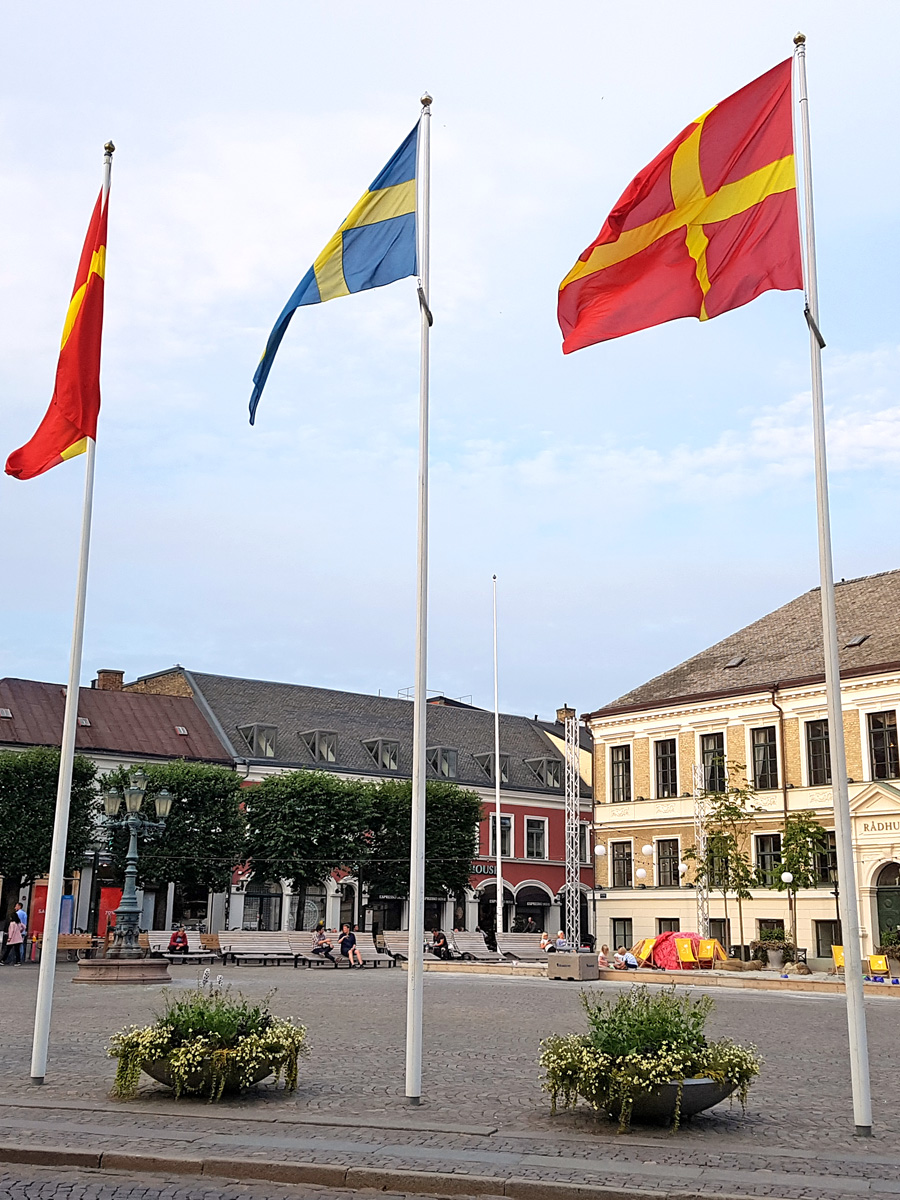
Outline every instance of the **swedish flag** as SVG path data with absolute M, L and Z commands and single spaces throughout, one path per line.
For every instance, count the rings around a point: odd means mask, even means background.
M 417 273 L 416 238 L 416 169 L 419 123 L 413 129 L 355 206 L 298 285 L 276 322 L 254 376 L 254 386 L 250 402 L 250 424 L 254 424 L 257 407 L 277 350 L 295 310 L 301 306 L 319 303 L 338 297 L 384 285 Z

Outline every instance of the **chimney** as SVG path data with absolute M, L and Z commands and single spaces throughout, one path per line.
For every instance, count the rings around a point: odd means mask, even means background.
M 97 673 L 97 677 L 92 686 L 96 689 L 100 690 L 119 691 L 123 691 L 124 674 L 124 670 L 100 669 Z
M 567 706 L 564 706 L 556 710 L 556 720 L 558 724 L 565 724 L 566 720 L 576 716 L 576 710 L 572 709 Z

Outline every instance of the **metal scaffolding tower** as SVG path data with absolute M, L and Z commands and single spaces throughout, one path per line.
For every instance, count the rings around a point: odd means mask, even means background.
M 567 938 L 572 949 L 577 950 L 581 945 L 580 868 L 579 840 L 580 800 L 580 752 L 578 722 L 576 710 L 564 707 L 565 725 L 566 770 L 565 777 L 565 821 L 566 843 L 565 926 Z
M 702 938 L 709 938 L 709 887 L 707 853 L 707 826 L 708 806 L 704 765 L 694 764 L 692 770 L 694 801 L 694 823 L 696 852 L 701 869 L 695 881 L 697 908 L 697 931 Z

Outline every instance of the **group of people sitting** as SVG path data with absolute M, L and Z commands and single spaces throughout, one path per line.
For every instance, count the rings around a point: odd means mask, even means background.
M 314 932 L 311 953 L 334 962 L 333 954 L 336 940 L 338 950 L 342 956 L 347 958 L 350 968 L 357 967 L 362 969 L 363 965 L 361 953 L 358 946 L 356 935 L 347 922 L 343 923 L 339 934 L 334 935 L 334 942 L 331 934 L 325 929 L 324 922 L 319 922 Z
M 620 946 L 615 952 L 611 963 L 609 956 L 610 952 L 608 945 L 603 944 L 598 954 L 598 965 L 600 969 L 607 969 L 626 970 L 637 969 L 639 965 L 637 960 L 633 953 L 624 946 Z

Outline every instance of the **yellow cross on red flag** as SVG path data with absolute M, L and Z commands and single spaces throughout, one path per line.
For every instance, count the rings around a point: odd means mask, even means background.
M 803 287 L 793 143 L 791 91 L 792 60 L 788 59 L 702 115 L 688 126 L 631 182 L 597 236 L 560 285 L 558 313 L 566 353 L 681 317 L 694 316 L 702 321 L 747 303 L 768 289 L 791 290 Z
M 65 460 L 86 452 L 88 439 L 95 440 L 100 404 L 100 366 L 107 229 L 108 194 L 105 201 L 102 190 L 94 209 L 81 256 L 72 295 L 64 324 L 54 391 L 47 413 L 30 441 L 10 455 L 5 466 L 6 473 L 20 479 L 31 479 Z

